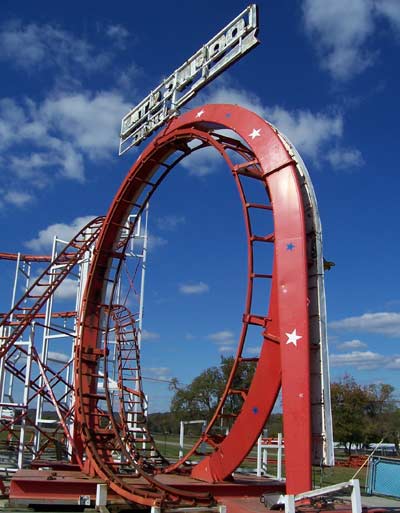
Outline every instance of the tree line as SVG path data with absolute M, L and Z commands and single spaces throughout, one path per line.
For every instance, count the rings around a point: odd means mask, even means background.
M 340 380 L 331 383 L 331 394 L 334 440 L 344 446 L 349 454 L 355 445 L 364 446 L 382 441 L 395 444 L 397 452 L 399 452 L 400 440 L 400 409 L 394 397 L 394 387 L 388 384 L 377 384 L 361 385 L 350 376 L 345 376 Z M 210 420 L 223 392 L 234 361 L 233 357 L 221 357 L 220 365 L 208 368 L 201 373 L 187 386 L 181 386 L 176 379 L 172 380 L 170 386 L 174 393 L 169 412 L 149 414 L 150 429 L 155 432 L 167 434 L 178 433 L 180 421 L 200 419 Z M 255 368 L 255 364 L 251 362 L 241 364 L 235 376 L 232 388 L 236 390 L 246 390 L 250 385 Z M 282 414 L 276 413 L 271 416 L 266 426 L 269 436 L 273 436 L 282 431 Z M 224 413 L 239 413 L 242 402 L 240 394 L 228 395 L 228 400 L 224 407 Z M 188 426 L 187 434 L 198 434 L 198 427 Z M 226 428 L 226 418 L 224 426 Z

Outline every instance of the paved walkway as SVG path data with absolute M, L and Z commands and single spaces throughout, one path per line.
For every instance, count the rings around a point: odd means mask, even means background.
M 377 496 L 362 496 L 362 505 L 369 507 L 383 507 L 394 508 L 400 512 L 400 498 L 399 500 L 388 498 Z

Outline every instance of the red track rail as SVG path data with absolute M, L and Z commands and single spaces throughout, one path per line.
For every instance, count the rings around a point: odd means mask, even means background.
M 21 261 L 28 262 L 51 262 L 52 258 L 51 255 L 30 255 L 18 253 L 12 253 L 0 252 L 0 260 L 2 260 L 17 261 L 19 258 Z
M 77 446 L 86 447 L 86 470 L 109 482 L 112 489 L 129 500 L 147 505 L 159 504 L 164 501 L 193 503 L 211 501 L 208 496 L 182 492 L 161 482 L 138 461 L 130 460 L 138 475 L 146 479 L 148 486 L 136 485 L 119 474 L 101 432 L 98 416 L 92 415 L 101 399 L 97 392 L 98 365 L 104 362 L 107 335 L 112 323 L 109 312 L 99 307 L 105 303 L 112 307 L 113 294 L 108 285 L 115 283 L 124 257 L 124 246 L 118 242 L 128 216 L 131 212 L 140 214 L 155 190 L 175 165 L 193 151 L 206 146 L 214 147 L 224 158 L 237 184 L 243 208 L 248 244 L 248 288 L 239 343 L 234 366 L 219 406 L 203 437 L 213 452 L 192 470 L 192 476 L 210 482 L 221 481 L 232 473 L 252 448 L 274 405 L 279 389 L 282 384 L 286 459 L 287 493 L 293 494 L 311 489 L 311 423 L 309 327 L 307 292 L 307 260 L 304 209 L 295 160 L 291 157 L 275 130 L 257 115 L 237 106 L 227 105 L 206 105 L 173 120 L 165 130 L 149 144 L 127 175 L 110 208 L 99 237 L 82 306 L 80 333 L 76 355 L 76 368 Z M 234 390 L 233 383 L 238 367 L 249 360 L 242 356 L 249 326 L 259 327 L 262 346 L 253 380 L 249 390 Z M 231 395 L 242 396 L 243 402 L 240 412 L 231 415 L 234 422 L 229 435 L 224 438 L 214 436 L 213 429 L 223 414 L 222 407 Z M 263 312 L 253 312 L 253 288 L 261 279 L 270 293 L 270 301 Z M 267 270 L 255 268 L 253 248 L 259 244 L 272 248 L 274 262 Z M 252 214 L 255 210 L 269 213 L 273 222 L 273 231 L 259 234 L 253 230 Z M 254 202 L 246 193 L 247 180 L 257 183 L 265 192 L 265 203 Z M 166 473 L 175 471 L 196 451 L 202 439 L 178 464 L 165 468 Z M 232 130 L 233 138 L 219 134 L 220 129 Z

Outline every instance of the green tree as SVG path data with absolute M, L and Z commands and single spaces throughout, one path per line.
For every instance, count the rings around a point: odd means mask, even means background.
M 383 437 L 387 442 L 395 441 L 397 410 L 393 396 L 394 388 L 387 384 L 361 386 L 350 376 L 345 376 L 342 380 L 331 384 L 332 414 L 335 440 L 344 444 L 350 455 L 352 444 L 365 445 L 374 442 L 379 442 Z
M 392 440 L 395 445 L 397 454 L 399 454 L 400 452 L 400 408 L 396 408 L 396 410 L 391 414 L 389 424 L 390 435 L 389 435 L 391 440 Z
M 173 397 L 171 404 L 171 411 L 177 415 L 182 420 L 191 420 L 204 417 L 208 420 L 211 416 L 220 396 L 221 390 L 221 375 L 219 367 L 212 367 L 207 369 L 194 379 L 190 385 L 177 389 Z
M 347 451 L 350 455 L 352 444 L 362 443 L 364 438 L 364 423 L 366 415 L 368 401 L 368 397 L 362 387 L 350 376 L 345 376 L 343 380 L 331 384 L 331 395 L 333 424 L 334 436 L 335 440 L 345 445 Z
M 169 412 L 157 412 L 149 414 L 148 418 L 148 422 L 149 428 L 152 433 L 161 433 L 167 435 L 179 432 L 179 421 L 173 413 Z
M 221 357 L 221 362 L 219 367 L 215 366 L 205 370 L 198 376 L 188 386 L 182 387 L 178 387 L 177 380 L 173 380 L 172 387 L 175 391 L 174 395 L 171 402 L 171 411 L 182 420 L 190 420 L 203 418 L 209 421 L 223 393 L 234 362 L 234 357 Z M 244 363 L 240 363 L 238 370 L 234 376 L 231 389 L 237 391 L 229 395 L 224 406 L 224 413 L 237 413 L 240 409 L 242 402 L 241 396 L 238 392 L 247 390 L 251 382 L 255 366 L 248 362 Z

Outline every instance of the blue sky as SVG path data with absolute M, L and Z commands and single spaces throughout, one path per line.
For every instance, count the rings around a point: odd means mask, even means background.
M 237 103 L 254 110 L 273 123 L 293 141 L 309 168 L 318 200 L 324 232 L 325 257 L 336 264 L 326 277 L 332 377 L 337 378 L 349 373 L 362 383 L 392 383 L 400 396 L 400 305 L 398 251 L 398 193 L 399 179 L 397 159 L 399 100 L 400 1 L 396 0 L 272 0 L 260 2 L 260 45 L 193 100 L 187 108 L 208 102 Z M 62 5 L 56 2 L 14 2 L 3 0 L 0 16 L 0 197 L 1 251 L 49 253 L 52 234 L 70 237 L 86 219 L 106 212 L 117 189 L 139 151 L 117 157 L 120 118 L 248 4 L 240 1 L 152 2 L 150 10 L 145 2 L 72 1 Z M 217 364 L 221 355 L 231 355 L 239 333 L 244 297 L 246 253 L 243 224 L 235 186 L 221 160 L 206 152 L 184 161 L 159 190 L 150 207 L 150 243 L 145 302 L 143 362 L 145 376 L 169 380 L 173 375 L 185 384 L 206 367 Z M 167 386 L 153 384 L 149 389 L 154 410 L 165 408 L 168 402 Z M 4 311 L 9 301 L 9 264 L 0 261 L 2 286 L 0 302 Z M 249 352 L 256 351 L 259 340 L 249 341 Z

